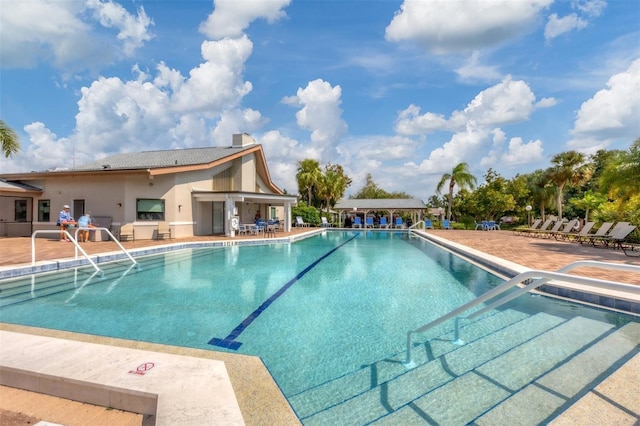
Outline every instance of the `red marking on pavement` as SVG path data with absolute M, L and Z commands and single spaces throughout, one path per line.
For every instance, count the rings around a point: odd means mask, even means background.
M 153 363 L 145 363 L 140 365 L 135 369 L 137 370 L 130 370 L 128 373 L 130 374 L 143 375 L 154 367 L 156 365 Z

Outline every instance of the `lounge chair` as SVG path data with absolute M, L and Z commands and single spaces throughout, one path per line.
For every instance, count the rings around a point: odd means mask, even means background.
M 433 229 L 432 220 L 430 219 L 426 219 L 425 222 L 425 229 Z
M 296 219 L 296 226 L 299 227 L 309 227 L 309 224 L 304 222 L 301 216 L 297 216 Z
M 157 229 L 156 234 L 156 239 L 159 239 L 158 240 L 167 238 L 170 239 L 172 238 L 172 233 L 171 228 L 169 222 L 160 222 Z
M 545 229 L 546 230 L 533 231 L 531 234 L 534 236 L 542 238 L 548 238 L 549 236 L 554 234 L 559 231 L 562 226 L 567 223 L 566 222 L 564 218 L 563 220 L 559 220 L 554 223 L 553 227 L 549 230 Z
M 618 247 L 621 243 L 636 227 L 632 225 L 628 222 L 618 222 L 611 230 L 608 234 L 601 236 L 594 236 L 589 238 L 589 243 L 595 247 L 610 247 L 608 246 Z
M 360 217 L 358 216 L 356 216 L 352 225 L 352 228 L 362 228 L 362 221 Z
M 584 236 L 579 237 L 573 240 L 580 243 L 580 244 L 589 243 L 593 237 L 601 237 L 607 234 L 613 225 L 613 222 L 605 222 L 600 226 L 594 234 L 588 234 Z
M 486 225 L 484 229 L 488 231 L 489 230 L 495 230 L 496 228 L 496 222 L 492 220 L 486 222 Z
M 120 226 L 120 228 L 118 232 L 118 239 L 121 241 L 126 240 L 130 240 L 135 241 L 135 232 L 133 224 L 128 223 Z
M 446 219 L 444 219 L 442 223 L 443 229 L 452 229 L 450 223 L 450 221 Z
M 321 226 L 324 227 L 331 227 L 334 225 L 327 221 L 327 218 L 323 216 L 322 218 L 321 216 L 321 222 L 322 220 Z
M 388 229 L 389 225 L 386 217 L 382 217 L 380 220 L 379 227 L 382 228 Z
M 374 228 L 374 222 L 373 217 L 367 217 L 366 220 L 365 224 L 365 228 Z
M 395 228 L 404 229 L 404 225 L 403 221 L 401 217 L 397 217 L 395 220 Z
M 534 234 L 534 233 L 547 230 L 553 221 L 552 219 L 548 219 L 539 227 L 541 228 L 536 229 L 530 228 L 532 229 L 522 229 L 521 231 L 521 235 L 529 236 Z
M 578 239 L 582 237 L 587 237 L 595 224 L 595 222 L 586 222 L 582 229 L 577 233 L 571 230 L 568 232 L 560 232 L 555 235 L 556 240 L 567 240 L 571 241 L 575 239 Z
M 551 238 L 556 236 L 557 234 L 565 232 L 566 233 L 570 232 L 578 222 L 578 219 L 574 219 L 568 222 L 561 221 L 557 222 L 551 230 L 538 233 L 538 236 L 546 238 Z
M 531 226 L 527 227 L 517 227 L 513 230 L 515 234 L 521 235 L 524 233 L 534 230 L 538 229 L 538 226 L 542 223 L 542 219 L 536 219 Z M 476 221 L 476 230 L 478 226 L 477 222 Z

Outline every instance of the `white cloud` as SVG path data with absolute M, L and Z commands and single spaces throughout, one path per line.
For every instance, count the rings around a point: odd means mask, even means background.
M 621 139 L 629 142 L 640 136 L 640 59 L 636 59 L 626 71 L 613 75 L 606 84 L 607 88 L 599 90 L 592 98 L 584 102 L 577 113 L 577 117 L 572 131 L 573 139 L 568 144 L 571 148 L 589 151 L 604 148 L 612 141 L 616 139 Z
M 474 51 L 465 64 L 455 70 L 461 80 L 466 82 L 481 81 L 491 81 L 501 79 L 501 74 L 497 71 L 496 67 L 485 65 L 479 63 L 480 55 L 479 51 Z
M 145 41 L 149 41 L 153 38 L 152 34 L 148 32 L 148 27 L 154 24 L 147 16 L 143 8 L 139 6 L 136 17 L 128 13 L 122 6 L 111 1 L 106 2 L 98 0 L 87 0 L 87 7 L 93 10 L 94 16 L 104 27 L 109 28 L 114 27 L 121 31 L 117 34 L 117 38 L 123 42 L 123 49 L 126 56 L 132 56 L 137 48 L 141 47 Z
M 327 148 L 338 140 L 347 130 L 347 124 L 342 120 L 341 97 L 341 86 L 332 87 L 329 83 L 319 79 L 309 82 L 305 88 L 299 88 L 295 97 L 286 97 L 282 101 L 291 106 L 303 106 L 296 114 L 297 124 L 302 128 L 311 131 L 311 142 L 321 149 Z
M 0 15 L 0 62 L 3 68 L 24 68 L 33 67 L 40 63 L 49 63 L 59 68 L 64 68 L 68 71 L 90 68 L 94 66 L 108 64 L 118 57 L 131 56 L 137 48 L 152 37 L 149 28 L 153 23 L 146 15 L 142 7 L 138 8 L 137 16 L 130 14 L 121 6 L 112 2 L 102 2 L 97 0 L 79 1 L 63 1 L 31 0 L 11 2 L 11 7 L 4 6 Z M 120 31 L 117 35 L 118 43 L 111 39 L 111 35 L 97 32 L 94 26 L 95 18 L 105 27 L 115 27 Z M 84 13 L 86 9 L 95 10 L 94 15 Z
M 459 0 L 437 1 L 405 0 L 391 22 L 386 29 L 386 39 L 392 41 L 414 41 L 432 54 L 468 53 L 481 48 L 495 46 L 514 38 L 536 25 L 539 13 L 551 4 L 553 0 L 509 0 L 477 1 Z
M 527 84 L 522 80 L 514 81 L 508 75 L 500 83 L 481 91 L 462 111 L 454 110 L 448 120 L 443 115 L 429 112 L 420 115 L 420 108 L 412 104 L 406 109 L 400 112 L 396 121 L 395 131 L 403 135 L 415 135 L 428 133 L 437 130 L 455 130 L 466 131 L 469 123 L 473 122 L 474 126 L 493 127 L 503 124 L 527 120 L 536 107 L 535 96 Z M 547 100 L 540 106 L 549 106 L 552 102 Z
M 571 14 L 560 18 L 555 14 L 550 15 L 544 33 L 545 39 L 552 39 L 573 30 L 579 30 L 585 28 L 588 24 L 586 21 L 580 18 L 575 14 Z
M 269 23 L 275 22 L 277 20 L 287 15 L 281 9 L 289 5 L 291 0 L 214 0 L 214 10 L 209 16 L 205 22 L 200 25 L 200 31 L 208 37 L 215 40 L 227 37 L 237 38 L 242 35 L 244 30 L 248 27 L 250 23 L 259 18 L 266 18 Z
M 510 138 L 509 144 L 505 152 L 500 145 L 491 150 L 488 155 L 482 158 L 480 165 L 484 167 L 494 167 L 499 166 L 502 168 L 511 168 L 522 165 L 534 163 L 543 160 L 543 146 L 542 141 L 537 140 L 526 143 L 519 137 Z
M 574 30 L 581 30 L 589 25 L 589 20 L 600 16 L 602 12 L 607 5 L 606 1 L 602 0 L 574 0 L 571 5 L 573 9 L 577 10 L 582 16 L 574 13 L 561 17 L 554 13 L 550 15 L 544 32 L 545 39 L 549 40 Z

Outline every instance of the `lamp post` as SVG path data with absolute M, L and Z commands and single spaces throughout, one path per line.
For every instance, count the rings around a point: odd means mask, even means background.
M 531 205 L 527 205 L 525 208 L 527 212 L 528 218 L 528 226 L 531 226 L 530 213 L 532 209 L 532 207 Z

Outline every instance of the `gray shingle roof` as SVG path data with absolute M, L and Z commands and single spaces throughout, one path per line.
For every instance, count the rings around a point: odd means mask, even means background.
M 238 147 L 213 147 L 182 149 L 137 152 L 116 154 L 88 164 L 77 166 L 72 170 L 86 170 L 123 169 L 140 169 L 169 167 L 191 165 L 206 164 L 243 151 L 255 147 L 255 145 L 250 146 Z
M 344 209 L 353 209 L 354 207 L 360 210 L 371 210 L 400 209 L 424 209 L 425 205 L 423 201 L 419 199 L 411 198 L 413 199 L 342 199 L 337 202 L 334 207 L 335 210 Z

